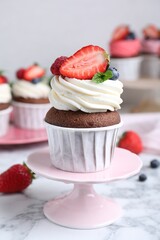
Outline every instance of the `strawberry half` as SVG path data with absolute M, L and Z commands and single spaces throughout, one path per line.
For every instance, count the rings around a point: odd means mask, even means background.
M 38 65 L 34 65 L 32 66 L 31 66 L 25 70 L 24 75 L 23 73 L 23 78 L 28 81 L 31 81 L 32 79 L 39 78 L 43 77 L 45 74 L 45 70 L 39 66 Z
M 0 175 L 0 192 L 5 193 L 13 193 L 20 192 L 27 188 L 32 182 L 32 180 L 34 177 L 34 173 L 24 164 L 25 165 L 20 164 L 16 164 L 14 165 Z
M 157 27 L 153 25 L 150 25 L 146 27 L 143 31 L 143 33 L 145 37 L 149 37 L 151 39 L 158 39 L 159 37 L 159 31 Z
M 65 76 L 65 77 L 81 79 L 92 79 L 92 78 L 96 73 L 101 72 L 105 72 L 109 62 L 109 58 L 107 53 L 106 53 L 104 49 L 98 46 L 89 45 L 84 47 L 79 50 L 73 55 L 65 60 L 65 62 L 61 65 L 60 70 L 61 75 Z
M 113 33 L 112 36 L 112 41 L 122 40 L 126 38 L 130 31 L 128 26 L 123 25 L 118 27 L 117 27 Z
M 143 150 L 143 146 L 142 141 L 140 137 L 136 132 L 132 131 L 126 131 L 122 136 L 120 139 L 118 143 L 118 147 L 126 149 L 136 154 L 138 154 L 142 152 Z

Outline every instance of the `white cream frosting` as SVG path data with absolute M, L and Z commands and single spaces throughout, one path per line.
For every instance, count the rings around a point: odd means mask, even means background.
M 72 78 L 66 78 L 64 79 L 60 76 L 54 76 L 51 81 L 51 86 L 52 88 L 49 95 L 49 99 L 53 107 L 60 110 L 70 110 L 75 111 L 80 110 L 84 112 L 90 113 L 95 112 L 105 112 L 108 110 L 113 111 L 119 109 L 122 102 L 122 100 L 120 96 L 123 91 L 123 84 L 118 80 L 108 80 L 101 83 L 95 83 L 91 80 L 80 80 Z
M 7 83 L 2 83 L 4 84 L 0 84 L 0 103 L 8 103 L 11 101 L 12 95 L 11 97 L 11 92 L 10 85 Z
M 34 84 L 28 81 L 23 80 L 19 80 L 14 83 L 12 89 L 13 94 L 15 97 L 32 98 L 38 99 L 39 98 L 48 98 L 48 95 L 50 91 L 50 87 L 47 84 L 40 82 L 36 84 Z

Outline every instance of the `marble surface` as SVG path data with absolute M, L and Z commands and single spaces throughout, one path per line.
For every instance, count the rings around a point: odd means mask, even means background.
M 152 155 L 144 153 L 140 155 L 144 165 L 141 171 L 142 172 L 147 174 L 148 178 L 147 182 L 138 182 L 138 175 L 137 175 L 128 179 L 117 181 L 107 184 L 100 184 L 94 185 L 95 190 L 100 194 L 115 199 L 123 208 L 123 217 L 113 224 L 102 228 L 90 230 L 76 230 L 62 227 L 52 223 L 46 219 L 43 213 L 43 207 L 45 202 L 63 193 L 63 194 L 69 191 L 73 188 L 73 184 L 67 184 L 50 180 L 39 176 L 34 180 L 31 186 L 26 189 L 23 193 L 7 195 L 1 194 L 0 197 L 0 239 L 3 240 L 54 240 L 67 240 L 71 239 L 78 240 L 89 240 L 87 239 L 97 240 L 160 240 L 160 234 L 160 168 L 156 169 L 151 169 L 149 166 L 150 161 L 154 158 L 158 158 L 160 161 L 160 156 Z M 28 155 L 33 152 L 46 147 L 48 143 L 43 143 L 39 144 L 18 146 L 0 146 L 0 172 L 2 172 L 13 164 L 26 161 Z

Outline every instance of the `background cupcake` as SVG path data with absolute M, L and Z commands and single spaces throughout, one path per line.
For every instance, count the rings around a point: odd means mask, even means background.
M 158 51 L 160 47 L 160 30 L 154 25 L 148 25 L 147 27 L 143 29 L 142 49 L 143 57 L 141 72 L 141 74 L 143 77 L 152 78 L 159 78 L 159 72 L 160 66 L 158 58 Z
M 5 135 L 8 131 L 9 125 L 10 114 L 12 110 L 12 107 L 10 106 L 11 102 L 11 91 L 10 86 L 8 82 L 8 80 L 3 74 L 2 76 L 2 72 L 0 72 L 0 137 Z
M 112 35 L 112 38 L 109 44 L 111 59 L 112 64 L 118 69 L 119 69 L 120 75 L 119 79 L 122 80 L 137 80 L 140 76 L 140 68 L 142 59 L 140 55 L 141 48 L 141 44 L 140 40 L 136 37 L 135 33 L 130 30 L 129 26 L 125 25 L 121 25 L 115 29 Z
M 25 69 L 24 68 L 20 69 L 16 72 L 17 80 L 13 85 L 12 87 L 13 99 L 14 121 L 14 122 L 17 127 L 29 129 L 39 129 L 44 128 L 43 119 L 50 105 L 49 103 L 48 96 L 50 89 L 50 85 L 49 87 L 48 83 L 45 78 L 45 70 L 38 65 L 36 64 L 35 64 Z
M 50 151 L 51 160 L 53 165 L 58 168 L 66 171 L 77 172 L 93 172 L 103 170 L 109 166 L 113 155 L 116 142 L 116 138 L 118 129 L 121 125 L 121 121 L 119 113 L 117 111 L 120 107 L 122 100 L 120 96 L 122 92 L 122 83 L 117 79 L 119 75 L 116 69 L 109 66 L 109 57 L 105 50 L 97 46 L 90 45 L 82 48 L 69 58 L 61 57 L 56 60 L 51 67 L 51 71 L 55 75 L 51 81 L 51 85 L 52 89 L 49 96 L 52 107 L 47 113 L 45 119 Z

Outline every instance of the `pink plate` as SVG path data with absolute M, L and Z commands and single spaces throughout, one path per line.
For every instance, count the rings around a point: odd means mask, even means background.
M 92 183 L 100 183 L 112 181 L 117 179 L 121 179 L 129 177 L 139 172 L 142 166 L 142 162 L 138 156 L 124 149 L 116 148 L 113 160 L 112 161 L 111 167 L 103 171 L 91 173 L 80 173 L 66 172 L 55 168 L 51 163 L 49 152 L 46 150 L 31 154 L 27 160 L 27 164 L 32 170 L 41 175 L 51 179 L 61 181 L 74 183 L 74 189 L 68 194 L 64 196 L 59 197 L 48 202 L 44 206 L 44 213 L 47 218 L 51 221 L 62 226 L 79 229 L 91 229 L 106 226 L 114 222 L 121 217 L 122 213 L 121 207 L 114 200 L 105 198 L 104 196 L 99 195 L 95 192 L 93 188 Z
M 14 126 L 10 125 L 9 130 L 6 136 L 0 137 L 0 145 L 11 145 L 22 144 L 26 144 L 40 142 L 47 141 L 47 137 L 46 130 L 44 129 L 36 130 L 32 130 L 17 128 Z

